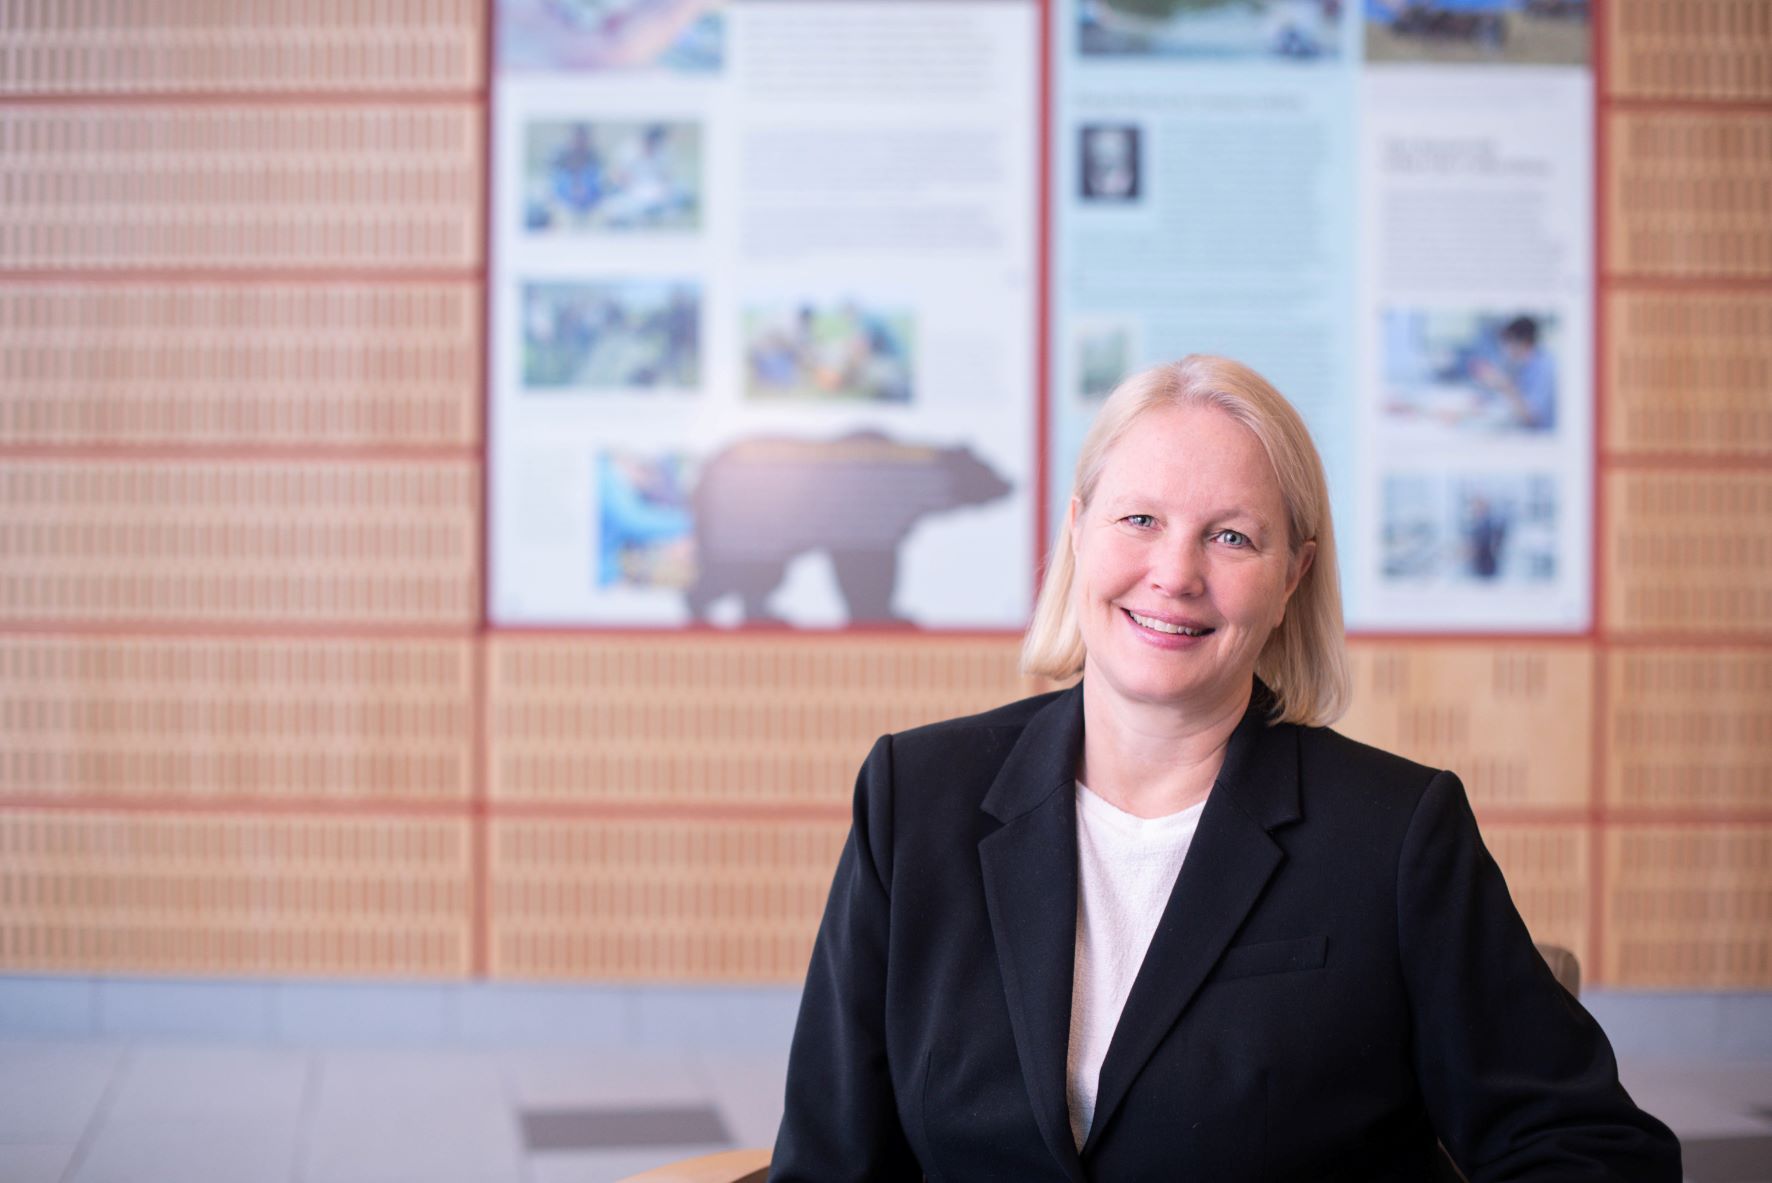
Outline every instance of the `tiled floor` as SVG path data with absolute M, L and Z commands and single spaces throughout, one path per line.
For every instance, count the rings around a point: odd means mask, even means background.
M 586 1183 L 609 1180 L 686 1155 L 771 1142 L 779 1112 L 785 1054 L 697 1055 L 680 1051 L 325 1049 L 206 1044 L 13 1041 L 0 1043 L 0 1183 Z M 599 1149 L 528 1149 L 523 1114 L 591 1115 L 590 1128 L 565 1123 L 566 1141 L 601 1141 Z
M 0 1043 L 0 1183 L 587 1183 L 610 1180 L 685 1155 L 771 1142 L 779 1115 L 786 1054 L 682 1050 L 305 1048 L 241 1043 L 14 1040 Z M 1635 1059 L 1624 1062 L 1625 1081 L 1641 1104 L 1674 1126 L 1687 1145 L 1688 1177 L 1696 1183 L 1772 1183 L 1772 1061 L 1717 1063 Z

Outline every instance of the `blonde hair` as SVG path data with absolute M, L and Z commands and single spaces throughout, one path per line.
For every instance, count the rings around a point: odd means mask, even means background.
M 1175 406 L 1216 408 L 1249 430 L 1261 444 L 1272 464 L 1288 516 L 1290 546 L 1295 556 L 1306 541 L 1315 542 L 1314 560 L 1297 585 L 1281 623 L 1269 637 L 1257 660 L 1256 674 L 1275 693 L 1275 720 L 1324 726 L 1343 715 L 1351 695 L 1332 522 L 1323 466 L 1304 422 L 1289 402 L 1253 369 L 1228 358 L 1197 354 L 1136 373 L 1123 380 L 1101 407 L 1083 443 L 1074 477 L 1073 496 L 1085 507 L 1091 501 L 1110 450 L 1142 416 L 1154 410 Z M 1021 654 L 1023 672 L 1053 679 L 1067 679 L 1084 669 L 1085 650 L 1073 603 L 1075 560 L 1068 524 L 1060 523 Z

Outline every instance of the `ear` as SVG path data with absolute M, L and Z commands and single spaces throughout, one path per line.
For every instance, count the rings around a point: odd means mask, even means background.
M 1291 570 L 1286 587 L 1286 599 L 1289 600 L 1314 562 L 1317 545 L 1314 539 L 1306 541 L 1300 545 L 1290 561 Z

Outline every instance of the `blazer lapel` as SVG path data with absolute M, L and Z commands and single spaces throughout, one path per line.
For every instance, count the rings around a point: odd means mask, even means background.
M 1201 818 L 1198 830 L 1122 1012 L 1101 1069 L 1094 1120 L 1083 1151 L 1088 1152 L 1112 1120 L 1136 1077 L 1179 1019 L 1246 918 L 1285 855 L 1268 831 L 1298 819 L 1297 731 L 1289 726 L 1270 727 L 1265 719 L 1271 700 L 1259 682 L 1249 709 L 1228 745 L 1225 761 Z
M 1066 1070 L 1077 909 L 1076 825 L 1073 784 L 1082 738 L 1081 690 L 1073 687 L 1030 719 L 980 807 L 1005 824 L 978 843 L 986 901 L 1018 1057 L 1038 1125 L 1050 1149 L 1071 1180 L 1085 1179 L 1069 1126 Z

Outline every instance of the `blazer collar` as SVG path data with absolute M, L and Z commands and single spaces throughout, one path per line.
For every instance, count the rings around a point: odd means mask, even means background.
M 1029 719 L 981 803 L 981 809 L 1005 824 L 1042 805 L 1056 787 L 1072 788 L 1082 751 L 1084 727 L 1082 682 L 1058 694 Z
M 1030 718 L 981 803 L 981 810 L 1006 823 L 1042 805 L 1055 789 L 1073 787 L 1084 738 L 1083 687 L 1082 681 L 1057 695 Z M 1214 796 L 1230 797 L 1232 804 L 1265 830 L 1299 820 L 1296 743 L 1276 742 L 1280 734 L 1268 721 L 1276 701 L 1270 689 L 1257 678 L 1248 708 L 1227 744 L 1226 756 L 1215 783 Z
M 1029 720 L 980 806 L 1004 824 L 978 842 L 988 912 L 1014 1040 L 1035 1118 L 1047 1147 L 1072 1183 L 1084 1183 L 1083 1166 L 1069 1127 L 1066 1071 L 1077 909 L 1077 856 L 1074 781 L 1083 732 L 1081 686 L 1058 695 Z
M 980 805 L 1004 825 L 978 843 L 986 897 L 1014 1038 L 1037 1122 L 1049 1147 L 1069 1177 L 1081 1183 L 1083 1168 L 1069 1129 L 1066 1072 L 1077 914 L 1077 853 L 1074 782 L 1083 740 L 1083 688 L 1080 682 L 1032 715 Z M 1136 1077 L 1198 991 L 1284 857 L 1268 831 L 1299 819 L 1296 730 L 1269 725 L 1273 696 L 1258 680 L 1248 709 L 1229 741 L 1226 756 L 1187 858 L 1124 1008 L 1101 1070 L 1095 1114 L 1085 1152 L 1109 1125 Z

